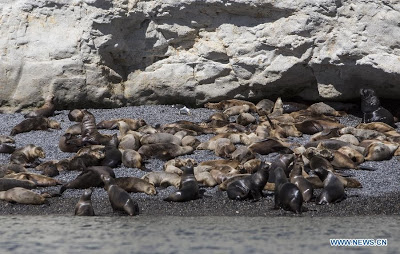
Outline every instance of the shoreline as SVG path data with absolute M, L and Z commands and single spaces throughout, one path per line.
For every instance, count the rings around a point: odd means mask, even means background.
M 157 195 L 149 196 L 143 193 L 133 193 L 129 194 L 138 202 L 141 211 L 139 216 L 246 216 L 250 217 L 261 216 L 293 216 L 297 217 L 334 216 L 400 215 L 400 163 L 397 158 L 393 157 L 386 161 L 372 161 L 361 164 L 375 167 L 377 171 L 345 170 L 362 183 L 363 188 L 357 189 L 346 189 L 347 199 L 339 203 L 320 206 L 313 203 L 303 203 L 310 210 L 298 215 L 282 210 L 273 210 L 273 197 L 272 192 L 264 192 L 265 196 L 259 202 L 247 201 L 235 201 L 228 199 L 226 192 L 219 191 L 218 186 L 202 188 L 204 192 L 203 198 L 183 203 L 166 202 L 162 200 L 175 190 L 175 187 L 161 188 L 157 187 Z M 169 123 L 180 120 L 199 122 L 204 120 L 215 111 L 203 108 L 191 109 L 191 115 L 181 115 L 176 107 L 158 105 L 156 106 L 147 106 L 127 107 L 115 109 L 88 109 L 95 115 L 97 123 L 101 121 L 120 117 L 141 118 L 151 125 Z M 32 205 L 12 204 L 5 201 L 0 201 L 0 215 L 73 215 L 75 205 L 84 190 L 66 190 L 61 197 L 48 198 L 49 204 L 41 205 Z M 41 161 L 66 158 L 73 154 L 61 152 L 58 148 L 58 139 L 72 123 L 68 119 L 67 115 L 69 111 L 57 111 L 55 116 L 50 118 L 61 122 L 62 130 L 39 131 L 17 134 L 15 138 L 17 148 L 31 143 L 42 147 L 46 153 L 46 158 Z M 94 188 L 92 199 L 94 209 L 96 216 L 125 216 L 125 214 L 113 213 L 106 193 L 103 188 Z M 13 114 L 0 114 L 0 135 L 8 135 L 13 126 L 23 120 L 23 115 L 19 113 Z M 214 152 L 205 150 L 195 150 L 194 154 L 181 156 L 185 158 L 195 158 L 198 162 L 216 159 Z M 147 172 L 122 166 L 114 170 L 117 177 L 128 176 L 142 177 Z M 63 182 L 69 181 L 75 178 L 80 172 L 74 171 L 62 172 L 55 178 Z M 146 167 L 155 171 L 161 171 L 164 161 L 152 159 L 146 163 Z M 351 115 L 339 118 L 346 125 L 353 126 L 359 122 L 361 118 Z M 42 192 L 58 192 L 60 186 L 33 189 Z M 289 138 L 289 142 L 298 142 L 303 143 L 308 141 L 309 135 L 305 135 L 301 138 Z M 0 154 L 0 163 L 8 163 L 10 154 Z M 276 154 L 261 157 L 271 161 Z M 197 137 L 202 141 L 208 140 L 208 135 Z M 109 131 L 99 130 L 103 133 L 114 133 L 117 131 Z M 28 171 L 37 172 L 33 170 Z

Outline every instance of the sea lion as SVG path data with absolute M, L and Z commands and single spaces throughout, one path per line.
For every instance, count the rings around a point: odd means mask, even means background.
M 142 163 L 142 156 L 136 151 L 131 149 L 127 149 L 122 152 L 122 162 L 125 167 L 133 168 L 137 168 L 142 169 L 144 165 Z
M 54 129 L 61 129 L 60 124 L 55 120 L 50 119 L 43 117 L 34 117 L 32 118 L 28 118 L 24 120 L 12 128 L 10 135 L 13 136 L 20 133 L 29 132 L 33 130 L 48 130 L 49 128 Z
M 137 203 L 131 197 L 128 193 L 116 184 L 114 179 L 107 175 L 102 174 L 101 177 L 104 183 L 104 189 L 107 191 L 110 203 L 113 210 L 114 211 L 122 211 L 126 212 L 129 216 L 134 216 L 139 214 L 139 207 Z
M 143 145 L 161 143 L 172 143 L 177 145 L 181 145 L 181 139 L 174 135 L 167 133 L 156 133 L 152 134 L 148 134 L 141 137 L 140 142 Z
M 175 130 L 174 133 L 169 132 L 168 133 L 174 134 L 179 131 L 181 131 L 183 130 L 187 132 L 187 136 L 188 135 L 196 136 L 204 133 L 204 128 L 200 127 L 197 123 L 194 123 L 189 121 L 181 120 L 182 121 L 177 121 L 173 123 L 164 124 L 160 129 L 161 130 L 164 132 L 167 132 L 166 130 L 169 128 L 173 128 Z
M 73 180 L 69 182 L 62 185 L 59 193 L 62 194 L 65 190 L 70 189 L 86 189 L 92 187 L 102 187 L 104 184 L 100 176 L 101 175 L 108 175 L 115 178 L 115 174 L 112 168 L 104 166 L 98 166 L 96 167 L 89 167 L 87 168 L 82 172 Z
M 2 178 L 6 175 L 13 172 L 17 173 L 22 172 L 27 172 L 27 169 L 23 166 L 19 164 L 7 163 L 9 164 L 0 165 L 0 178 Z
M 112 145 L 106 145 L 105 148 L 105 157 L 101 160 L 100 165 L 109 167 L 114 168 L 118 167 L 121 164 L 122 160 L 122 154 L 120 150 L 114 146 Z
M 59 175 L 59 172 L 57 168 L 56 161 L 49 161 L 42 163 L 37 166 L 36 167 L 35 169 L 42 172 L 44 176 L 53 177 Z
M 224 191 L 226 191 L 228 187 L 231 183 L 241 179 L 243 179 L 247 177 L 251 176 L 251 174 L 239 174 L 229 177 L 224 181 L 220 184 L 218 186 L 219 190 Z
M 310 137 L 310 141 L 316 141 L 324 139 L 328 139 L 333 138 L 340 137 L 340 133 L 339 132 L 340 128 L 335 128 L 331 129 L 326 129 L 321 131 L 314 134 Z
M 10 202 L 24 204 L 40 205 L 45 203 L 46 201 L 45 196 L 47 195 L 42 195 L 27 189 L 19 187 L 15 187 L 6 191 L 1 191 L 0 194 L 0 199 L 3 200 Z
M 255 105 L 257 110 L 257 112 L 260 116 L 267 115 L 271 113 L 275 103 L 272 101 L 268 99 L 262 99 Z
M 360 142 L 367 139 L 386 140 L 386 135 L 380 132 L 373 130 L 364 129 L 360 129 L 349 126 L 350 127 L 345 127 L 339 130 L 339 132 L 341 135 L 346 134 L 351 134 L 355 136 Z
M 301 122 L 299 122 L 295 123 L 295 127 L 296 127 L 298 131 L 302 132 L 303 134 L 307 134 L 311 135 L 315 134 L 319 132 L 323 132 L 324 131 L 329 133 L 328 130 L 341 128 L 345 127 L 344 125 L 336 122 L 324 120 L 316 119 L 308 119 Z M 332 135 L 336 134 L 334 132 L 330 134 Z M 326 134 L 324 133 L 324 135 L 328 135 Z
M 343 183 L 341 182 L 333 172 L 329 171 L 322 167 L 321 167 L 314 169 L 315 172 L 324 184 L 324 185 L 323 189 L 321 193 L 316 199 L 316 204 L 320 205 L 323 204 L 336 203 L 341 201 L 346 198 L 346 196 Z
M 283 114 L 290 113 L 302 110 L 307 109 L 308 106 L 306 104 L 295 102 L 283 102 Z
M 241 125 L 246 126 L 250 124 L 252 124 L 256 122 L 256 118 L 252 115 L 249 113 L 240 113 L 236 120 L 236 124 L 237 123 Z
M 338 137 L 332 137 L 331 139 L 339 140 L 352 144 L 356 146 L 358 146 L 360 142 L 359 143 L 359 139 L 355 136 L 351 134 L 344 134 Z
M 32 144 L 29 144 L 24 147 L 17 149 L 11 154 L 10 161 L 11 163 L 20 164 L 26 166 L 31 164 L 35 164 L 35 161 L 39 158 L 45 158 L 45 153 L 43 149 Z
M 75 110 L 71 110 L 68 114 L 68 118 L 70 121 L 77 122 L 81 122 L 83 118 L 84 114 L 82 111 L 83 110 L 77 109 L 73 109 Z
M 14 138 L 10 137 L 12 136 L 0 135 L 0 144 L 6 143 L 10 143 L 14 144 L 15 142 Z
M 121 137 L 121 139 L 119 143 L 119 149 L 127 150 L 128 149 L 137 150 L 140 148 L 141 144 L 140 140 L 141 136 L 139 133 L 134 132 L 132 133 L 128 133 Z
M 16 148 L 15 145 L 6 143 L 1 143 L 0 146 L 0 153 L 5 153 L 10 154 L 14 152 Z
M 82 129 L 82 124 L 80 123 L 76 123 L 78 124 L 74 124 L 70 126 L 66 129 L 65 134 L 77 135 L 81 135 Z
M 72 153 L 79 151 L 79 149 L 83 147 L 82 140 L 78 135 L 73 135 L 69 133 L 65 133 L 60 137 L 58 145 L 60 150 L 63 152 L 67 152 Z
M 20 180 L 25 180 L 34 182 L 37 186 L 44 187 L 60 185 L 61 184 L 58 180 L 51 177 L 46 176 L 29 172 L 22 172 L 18 173 L 11 173 L 4 176 L 3 178 L 8 178 Z
M 385 123 L 381 122 L 371 122 L 369 123 L 361 123 L 359 124 L 354 128 L 361 129 L 373 130 L 383 133 L 391 131 L 395 131 L 395 128 Z
M 188 164 L 187 166 L 183 167 L 182 168 L 183 173 L 181 177 L 180 188 L 179 190 L 171 194 L 166 198 L 165 197 L 164 201 L 183 202 L 184 202 L 197 199 L 199 196 L 199 188 L 198 184 L 194 175 L 193 166 L 192 164 Z
M 311 105 L 306 109 L 310 111 L 314 114 L 320 115 L 335 116 L 341 116 L 345 114 L 344 112 L 337 111 L 332 107 L 323 102 L 318 102 L 320 103 L 315 103 Z
M 308 202 L 315 197 L 314 196 L 313 190 L 314 190 L 312 183 L 311 183 L 301 174 L 304 170 L 304 162 L 302 158 L 302 157 L 301 153 L 300 155 L 296 155 L 296 159 L 295 159 L 293 167 L 290 173 L 290 182 L 296 185 L 301 192 L 303 199 L 304 202 Z
M 337 151 L 347 156 L 353 161 L 358 164 L 359 164 L 363 163 L 365 159 L 363 154 L 362 154 L 356 150 L 349 147 L 344 146 L 344 147 L 339 148 Z
M 21 187 L 27 189 L 32 189 L 37 187 L 37 185 L 35 183 L 35 182 L 28 180 L 21 180 L 9 178 L 0 178 L 0 191 L 6 191 L 15 187 Z
M 218 134 L 223 133 L 243 133 L 247 131 L 246 129 L 247 128 L 242 125 L 235 123 L 230 123 L 222 127 L 216 128 L 209 132 L 211 133 L 216 133 Z
M 253 152 L 246 146 L 239 146 L 237 149 L 232 152 L 230 157 L 234 160 L 241 161 L 239 162 L 244 163 L 247 161 L 255 158 L 255 156 Z
M 381 122 L 385 123 L 391 126 L 396 128 L 394 122 L 394 118 L 391 112 L 381 106 L 380 101 L 373 89 L 360 89 L 361 101 L 361 110 L 363 114 L 362 123 Z
M 82 110 L 83 115 L 82 122 L 82 127 L 81 131 L 82 139 L 82 143 L 85 145 L 104 145 L 108 144 L 113 141 L 111 139 L 116 138 L 116 134 L 114 137 L 110 135 L 104 135 L 98 132 L 96 125 L 96 121 L 94 115 L 90 112 L 86 110 Z
M 217 103 L 210 103 L 212 102 L 207 103 L 204 105 L 205 107 L 210 109 L 225 110 L 231 107 L 236 106 L 248 105 L 250 109 L 251 112 L 257 112 L 257 110 L 256 106 L 252 103 L 247 101 L 235 99 L 230 99 L 228 100 L 223 100 Z
M 195 137 L 193 136 L 188 136 L 190 135 L 183 137 L 181 141 L 181 145 L 184 146 L 190 146 L 194 148 L 194 149 L 199 145 L 200 145 L 201 142 Z
M 229 166 L 223 166 L 221 167 L 216 167 L 210 170 L 210 172 L 211 176 L 215 179 L 218 184 L 222 183 L 224 181 L 229 178 L 230 178 L 235 175 L 240 174 L 240 170 L 238 169 L 233 168 Z
M 376 161 L 387 160 L 391 159 L 397 149 L 398 149 L 399 145 L 394 143 L 386 143 L 375 140 L 364 140 L 364 141 L 360 143 L 360 146 L 366 147 L 364 154 L 365 158 L 365 160 L 370 161 Z
M 234 144 L 229 139 L 225 138 L 221 138 L 215 141 L 215 147 L 214 151 L 217 156 L 224 158 L 230 158 L 232 153 L 236 150 L 236 148 Z
M 181 176 L 178 175 L 174 173 L 165 172 L 159 171 L 154 171 L 156 172 L 151 172 L 143 176 L 142 179 L 146 180 L 148 182 L 156 187 L 160 186 L 163 187 L 167 187 L 171 185 L 179 189 L 181 180 Z
M 163 166 L 163 170 L 166 172 L 174 173 L 180 175 L 183 173 L 181 169 L 180 168 L 189 165 L 187 164 L 197 165 L 197 163 L 194 159 L 188 158 L 184 159 L 178 158 L 167 161 Z
M 188 146 L 184 146 L 184 147 L 171 143 L 159 143 L 155 144 L 151 144 L 143 145 L 140 147 L 138 151 L 141 156 L 146 159 L 149 158 L 156 158 L 164 160 L 167 160 L 172 159 L 178 156 L 189 154 L 193 152 L 193 147 Z
M 238 106 L 233 106 L 228 108 L 223 111 L 223 115 L 224 114 L 228 116 L 231 116 L 238 115 L 242 113 L 246 113 L 250 111 L 250 109 L 249 105 L 242 105 Z
M 115 183 L 120 187 L 126 191 L 129 192 L 141 192 L 145 193 L 149 195 L 154 195 L 156 194 L 156 190 L 154 186 L 145 180 L 140 178 L 134 177 L 117 177 L 119 178 L 115 178 Z
M 337 150 L 342 147 L 347 146 L 351 148 L 356 150 L 361 153 L 364 153 L 365 150 L 366 149 L 360 146 L 356 146 L 347 142 L 341 141 L 342 140 L 328 139 L 321 139 L 323 140 L 311 141 L 306 144 L 305 143 L 305 148 L 314 147 L 316 147 L 321 144 L 326 148 L 328 149 Z
M 266 155 L 270 153 L 276 152 L 283 153 L 292 153 L 292 151 L 287 145 L 275 138 L 269 138 L 256 142 L 250 145 L 249 148 L 251 150 L 255 153 L 258 153 L 262 155 Z
M 45 117 L 49 117 L 54 115 L 55 109 L 54 99 L 55 99 L 54 95 L 48 95 L 50 96 L 46 97 L 44 105 L 43 105 L 39 108 L 23 116 L 26 118 L 39 117 L 37 116 Z
M 243 174 L 244 173 L 250 173 L 250 174 L 254 173 L 260 169 L 261 164 L 261 160 L 257 158 L 255 158 L 247 161 L 243 164 L 239 166 Z
M 291 211 L 297 213 L 301 213 L 302 211 L 303 197 L 302 193 L 296 185 L 288 181 L 284 169 L 280 166 L 274 167 L 275 181 L 274 204 L 274 209 L 283 208 L 284 210 Z
M 86 189 L 80 198 L 78 202 L 75 206 L 75 213 L 74 211 L 75 216 L 93 216 L 95 215 L 91 200 L 92 190 L 93 189 Z
M 227 186 L 227 190 L 228 198 L 235 200 L 241 200 L 250 199 L 259 200 L 262 196 L 262 191 L 267 182 L 269 175 L 269 164 L 262 163 L 261 167 L 258 171 L 251 175 L 242 179 L 233 182 Z

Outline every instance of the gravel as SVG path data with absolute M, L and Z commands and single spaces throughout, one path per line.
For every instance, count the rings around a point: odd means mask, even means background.
M 300 216 L 342 216 L 365 215 L 400 214 L 400 178 L 399 174 L 400 164 L 399 159 L 394 157 L 390 160 L 365 162 L 363 165 L 375 167 L 376 171 L 351 170 L 345 171 L 363 183 L 363 188 L 357 189 L 346 189 L 348 198 L 340 203 L 321 206 L 310 203 L 303 204 L 309 210 Z M 257 202 L 228 200 L 226 192 L 219 191 L 217 187 L 201 187 L 203 194 L 200 199 L 182 203 L 166 202 L 162 200 L 175 190 L 174 186 L 166 188 L 157 188 L 157 195 L 151 196 L 141 193 L 133 193 L 129 194 L 139 203 L 142 215 L 217 216 L 299 216 L 287 211 L 273 209 L 273 193 L 264 191 L 265 197 Z M 154 105 L 150 106 L 127 107 L 112 109 L 89 109 L 95 116 L 97 122 L 117 118 L 142 118 L 149 124 L 153 126 L 183 120 L 198 122 L 204 121 L 216 111 L 204 108 L 190 109 L 191 115 L 180 114 L 178 106 Z M 61 196 L 48 199 L 48 204 L 35 206 L 31 205 L 13 204 L 0 200 L 0 215 L 20 214 L 25 215 L 43 215 L 52 214 L 73 215 L 74 207 L 84 190 L 66 190 Z M 46 153 L 46 160 L 61 159 L 70 157 L 74 154 L 61 152 L 58 148 L 58 139 L 72 123 L 67 117 L 68 111 L 57 111 L 53 118 L 61 123 L 62 130 L 39 131 L 17 134 L 15 138 L 17 147 L 34 144 L 43 148 Z M 102 188 L 95 188 L 92 197 L 93 206 L 97 215 L 115 216 L 122 215 L 112 211 L 107 194 Z M 21 113 L 13 114 L 0 114 L 0 135 L 8 135 L 13 127 L 24 119 Z M 117 177 L 128 176 L 141 177 L 148 172 L 122 166 L 114 170 Z M 192 154 L 181 157 L 193 158 L 199 162 L 208 160 L 217 159 L 214 152 L 206 150 L 197 150 Z M 69 171 L 60 173 L 56 178 L 62 182 L 72 181 L 80 172 Z M 340 118 L 341 123 L 350 126 L 354 126 L 359 123 L 361 119 L 351 114 Z M 146 167 L 153 171 L 161 171 L 164 161 L 152 159 L 146 162 Z M 305 144 L 311 136 L 305 135 L 299 138 L 289 138 L 288 142 Z M 60 185 L 55 187 L 37 188 L 38 192 L 58 192 Z M 8 163 L 10 155 L 5 154 L 0 154 L 0 163 Z M 268 160 L 273 160 L 277 153 L 262 157 Z M 202 141 L 207 140 L 211 135 L 204 135 L 197 137 Z M 100 132 L 110 134 L 117 131 L 106 131 L 100 130 Z M 28 170 L 35 172 L 32 168 Z

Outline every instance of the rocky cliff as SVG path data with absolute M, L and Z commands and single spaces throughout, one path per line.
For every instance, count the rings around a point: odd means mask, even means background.
M 192 106 L 227 98 L 247 99 L 252 101 L 279 96 L 287 98 L 296 96 L 312 100 L 345 100 L 359 98 L 359 88 L 368 86 L 377 89 L 380 97 L 395 98 L 400 95 L 400 2 L 396 0 L 238 0 L 234 1 L 220 0 L 156 0 L 152 1 L 120 0 L 0 0 L 0 108 L 11 111 L 27 107 L 40 105 L 49 93 L 55 93 L 57 108 L 78 107 L 113 107 L 127 105 L 184 103 Z

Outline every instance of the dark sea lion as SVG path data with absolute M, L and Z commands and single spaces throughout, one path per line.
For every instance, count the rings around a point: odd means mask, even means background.
M 237 174 L 239 175 L 235 175 L 228 178 L 220 184 L 219 183 L 218 188 L 222 191 L 226 191 L 228 187 L 231 183 L 241 179 L 243 179 L 247 177 L 251 176 L 251 174 Z
M 171 194 L 166 198 L 165 197 L 164 201 L 183 202 L 194 200 L 198 198 L 199 198 L 199 187 L 196 179 L 194 175 L 193 167 L 194 166 L 190 164 L 182 168 L 183 173 L 181 177 L 180 188 L 179 190 Z
M 77 135 L 73 135 L 69 133 L 66 133 L 60 137 L 58 147 L 59 145 L 59 149 L 63 152 L 75 153 L 75 152 L 79 151 L 79 149 L 83 147 L 82 141 L 81 137 Z
M 20 180 L 9 178 L 0 178 L 0 191 L 6 191 L 15 187 L 21 187 L 27 189 L 32 189 L 37 187 L 37 185 L 32 181 L 24 180 Z
M 108 175 L 115 178 L 115 174 L 111 167 L 99 166 L 97 167 L 89 167 L 87 168 L 82 172 L 73 180 L 67 183 L 63 184 L 63 185 L 60 189 L 60 194 L 62 194 L 65 190 L 70 189 L 86 189 L 92 187 L 103 187 L 104 184 L 100 176 L 101 175 Z
M 82 122 L 82 128 L 81 132 L 82 138 L 82 142 L 83 144 L 94 145 L 100 145 L 98 144 L 105 145 L 111 143 L 113 138 L 116 138 L 116 134 L 114 137 L 110 135 L 104 135 L 98 132 L 96 125 L 96 121 L 94 115 L 90 112 L 86 110 L 82 110 L 83 115 Z
M 341 128 L 345 127 L 344 125 L 339 123 L 330 121 L 315 119 L 309 119 L 304 121 L 296 123 L 295 122 L 295 126 L 298 130 L 304 134 L 308 134 L 311 135 L 315 134 L 319 132 L 326 131 L 332 129 Z
M 129 192 L 141 192 L 145 193 L 149 195 L 154 195 L 156 194 L 156 190 L 154 186 L 148 182 L 143 179 L 135 177 L 117 177 L 119 178 L 115 178 L 115 183 L 120 187 L 126 191 Z
M 270 153 L 276 152 L 283 153 L 292 153 L 292 151 L 287 145 L 275 138 L 269 138 L 256 142 L 249 146 L 249 149 L 253 151 L 254 153 L 258 153 L 262 155 L 266 155 Z
M 42 174 L 46 176 L 53 177 L 59 175 L 59 170 L 58 172 L 57 166 L 55 161 L 49 161 L 42 163 L 37 166 L 36 167 L 35 169 L 42 172 Z
M 250 199 L 259 200 L 262 196 L 262 191 L 268 180 L 269 176 L 269 164 L 262 163 L 261 167 L 258 171 L 251 175 L 242 179 L 240 179 L 231 183 L 227 186 L 227 190 L 228 198 L 235 200 L 241 200 Z
M 146 159 L 149 158 L 156 158 L 164 160 L 167 160 L 175 158 L 175 157 L 183 155 L 192 153 L 194 149 L 192 147 L 188 146 L 183 147 L 172 143 L 158 143 L 156 144 L 150 144 L 141 146 L 138 151 L 141 156 Z
M 45 158 L 45 153 L 43 149 L 32 144 L 30 144 L 26 146 L 15 150 L 11 155 L 10 160 L 11 163 L 20 164 L 25 166 L 26 165 L 34 164 L 37 159 L 40 158 Z
M 10 173 L 11 173 L 27 172 L 27 169 L 23 166 L 19 164 L 16 164 L 10 163 L 8 164 L 0 165 L 0 178 L 2 178 L 6 175 Z
M 283 113 L 290 113 L 302 110 L 307 109 L 308 106 L 306 104 L 294 102 L 283 102 Z
M 274 209 L 283 208 L 284 210 L 291 211 L 297 213 L 301 213 L 302 211 L 303 198 L 302 193 L 299 189 L 295 184 L 289 182 L 283 169 L 280 165 L 274 168 L 275 178 Z
M 87 188 L 80 198 L 78 202 L 75 206 L 75 216 L 93 216 L 95 215 L 91 200 L 92 190 Z
M 37 193 L 27 189 L 19 187 L 15 187 L 6 191 L 1 191 L 0 194 L 0 199 L 3 200 L 10 202 L 24 204 L 40 205 L 45 203 L 46 202 L 45 195 L 41 195 Z
M 100 165 L 109 167 L 114 168 L 118 167 L 121 164 L 122 160 L 122 154 L 120 150 L 114 146 L 112 145 L 106 145 L 105 148 L 105 157 L 100 161 Z
M 334 203 L 339 202 L 346 198 L 346 195 L 344 191 L 344 187 L 343 183 L 339 180 L 335 174 L 330 171 L 329 171 L 322 167 L 321 167 L 314 170 L 315 172 L 324 184 L 323 190 L 320 195 L 316 198 L 316 204 L 321 205 L 321 204 Z
M 68 114 L 68 118 L 70 121 L 77 122 L 81 122 L 83 118 L 84 114 L 82 111 L 83 110 L 77 109 L 73 109 L 75 110 L 71 110 Z
M 360 89 L 361 101 L 361 110 L 363 114 L 362 123 L 378 122 L 382 122 L 387 124 L 393 127 L 396 127 L 394 123 L 394 118 L 391 112 L 386 109 L 382 107 L 379 99 L 373 89 Z
M 14 152 L 16 148 L 15 145 L 6 143 L 1 143 L 0 146 L 0 153 L 5 153 L 10 154 Z
M 304 170 L 304 162 L 302 158 L 302 155 L 296 155 L 296 159 L 295 159 L 293 167 L 290 173 L 290 182 L 294 184 L 298 187 L 302 194 L 304 202 L 308 202 L 315 197 L 314 196 L 313 189 L 313 184 L 308 181 L 302 174 Z
M 13 128 L 10 133 L 11 136 L 15 136 L 15 135 L 20 133 L 29 132 L 33 130 L 48 130 L 49 128 L 54 129 L 61 129 L 60 125 L 57 121 L 53 120 L 43 117 L 35 117 L 31 118 L 28 118 L 24 120 L 15 126 Z
M 24 116 L 25 118 L 38 117 L 38 116 L 45 117 L 49 117 L 54 115 L 55 109 L 54 99 L 55 99 L 54 95 L 50 95 L 45 99 L 45 103 L 39 108 L 29 113 Z
M 101 179 L 103 180 L 104 184 L 104 189 L 107 191 L 109 199 L 111 206 L 114 211 L 122 211 L 126 212 L 129 216 L 134 216 L 139 214 L 139 207 L 136 201 L 134 201 L 128 193 L 116 184 L 114 179 L 109 176 L 105 175 L 101 175 Z

